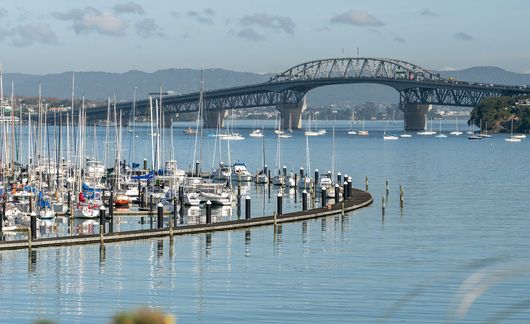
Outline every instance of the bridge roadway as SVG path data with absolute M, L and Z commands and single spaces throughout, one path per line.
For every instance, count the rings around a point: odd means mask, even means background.
M 288 127 L 290 122 L 294 128 L 301 126 L 301 114 L 305 107 L 305 95 L 314 88 L 331 85 L 363 83 L 372 83 L 385 85 L 395 89 L 400 95 L 400 107 L 405 113 L 405 123 L 407 130 L 416 130 L 425 128 L 425 115 L 431 105 L 464 106 L 476 106 L 481 100 L 491 97 L 524 95 L 530 93 L 529 87 L 452 80 L 443 78 L 433 72 L 407 62 L 391 59 L 369 58 L 337 58 L 307 62 L 293 67 L 263 83 L 208 91 L 203 92 L 203 117 L 206 127 L 215 127 L 223 117 L 226 109 L 235 109 L 274 106 L 281 112 L 283 127 Z M 200 92 L 178 95 L 166 95 L 161 97 L 165 124 L 178 113 L 199 111 Z M 88 109 L 87 116 L 92 119 L 106 119 L 107 105 Z M 150 99 L 136 101 L 135 116 L 149 115 Z M 117 110 L 123 112 L 123 120 L 127 120 L 133 106 L 133 102 L 121 102 L 116 105 Z M 152 101 L 159 100 L 158 96 Z

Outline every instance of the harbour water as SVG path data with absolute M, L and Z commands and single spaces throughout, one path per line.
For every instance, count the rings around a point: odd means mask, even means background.
M 528 300 L 530 277 L 528 202 L 530 197 L 530 142 L 506 143 L 503 135 L 472 142 L 465 136 L 441 138 L 416 136 L 396 141 L 384 141 L 381 134 L 386 125 L 381 122 L 366 122 L 369 137 L 347 135 L 349 124 L 343 122 L 335 124 L 335 171 L 352 175 L 355 187 L 364 188 L 366 175 L 375 204 L 347 215 L 284 225 L 276 233 L 272 227 L 177 237 L 171 247 L 168 239 L 109 244 L 102 250 L 98 245 L 39 249 L 31 251 L 1 251 L 0 256 L 0 318 L 2 322 L 25 323 L 41 318 L 66 323 L 106 322 L 115 312 L 146 306 L 174 314 L 180 323 L 289 322 L 311 323 L 332 322 L 492 322 L 497 321 L 522 322 L 530 316 Z M 329 170 L 332 164 L 332 122 L 323 122 L 327 135 L 309 138 L 311 169 Z M 261 167 L 262 140 L 247 137 L 244 141 L 230 142 L 231 160 L 246 162 L 251 171 Z M 306 141 L 300 130 L 290 139 L 282 140 L 281 164 L 296 172 L 301 165 L 305 167 Z M 194 138 L 182 135 L 183 124 L 174 127 L 176 156 L 183 168 L 192 163 Z M 266 161 L 274 171 L 277 141 L 270 124 L 265 131 Z M 149 158 L 149 130 L 138 129 L 135 155 Z M 235 129 L 246 136 L 255 124 L 251 121 L 235 123 Z M 388 206 L 382 219 L 380 202 L 385 193 L 385 180 L 389 182 Z M 205 165 L 210 167 L 213 139 L 204 142 Z M 263 210 L 254 203 L 256 216 L 274 211 L 273 201 Z M 405 189 L 404 209 L 399 206 L 399 184 Z M 446 132 L 454 129 L 453 122 L 441 125 Z M 402 123 L 389 125 L 397 133 Z M 254 199 L 264 194 L 251 190 Z

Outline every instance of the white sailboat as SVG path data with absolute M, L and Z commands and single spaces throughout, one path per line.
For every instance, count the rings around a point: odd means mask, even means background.
M 458 124 L 458 119 L 459 118 L 455 117 L 456 121 L 456 129 L 454 131 L 450 132 L 450 135 L 459 136 L 463 134 L 463 132 L 461 131 L 459 131 Z
M 358 136 L 368 136 L 369 134 L 370 133 L 366 130 L 365 129 L 365 123 L 364 118 L 363 116 L 362 123 L 362 129 L 359 131 L 357 133 Z
M 305 132 L 304 133 L 305 136 L 317 136 L 321 135 L 318 131 L 312 130 L 312 116 L 310 115 L 308 119 L 307 128 Z
M 431 129 L 429 130 L 427 130 L 428 126 L 427 116 L 425 116 L 425 127 L 424 131 L 417 132 L 418 135 L 425 136 L 429 136 L 434 135 L 437 133 L 432 130 L 432 120 L 431 123 Z
M 351 117 L 350 126 L 350 130 L 348 132 L 349 135 L 357 135 L 357 133 L 353 128 L 354 123 L 355 125 L 355 113 L 354 109 L 353 109 Z
M 510 142 L 513 143 L 517 142 L 521 142 L 521 138 L 513 135 L 513 117 L 511 120 L 511 135 L 510 137 L 505 139 L 506 142 Z
M 391 121 L 387 120 L 387 124 L 386 124 L 383 136 L 384 141 L 385 140 L 398 140 L 399 138 L 398 136 L 392 135 L 388 135 L 386 134 L 389 122 Z
M 475 125 L 474 124 L 474 120 L 473 122 L 471 134 L 468 137 L 468 139 L 473 140 L 479 140 L 483 138 L 479 136 L 474 133 L 474 129 Z M 468 133 L 469 135 L 469 132 Z
M 447 135 L 446 135 L 442 133 L 441 121 L 440 119 L 439 128 L 439 134 L 438 134 L 434 137 L 439 138 L 447 138 Z

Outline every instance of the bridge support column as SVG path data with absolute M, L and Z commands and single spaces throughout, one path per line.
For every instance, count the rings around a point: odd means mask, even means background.
M 282 129 L 286 130 L 289 129 L 298 129 L 302 128 L 302 112 L 306 110 L 307 106 L 305 98 L 300 104 L 282 104 L 276 105 L 276 109 L 280 112 Z
M 424 130 L 426 127 L 426 116 L 427 112 L 431 109 L 431 105 L 427 104 L 414 104 L 408 103 L 404 105 L 404 116 L 405 130 L 412 131 Z
M 205 111 L 203 117 L 202 116 L 203 126 L 205 128 L 217 128 L 217 124 L 219 124 L 219 127 L 223 127 L 226 114 L 226 110 L 224 109 L 217 109 L 215 110 L 211 110 Z
M 203 128 L 217 128 L 219 123 L 219 127 L 223 127 L 224 123 L 224 118 L 226 115 L 226 110 L 222 109 L 217 109 L 219 110 L 212 110 L 206 111 L 204 112 L 203 121 Z

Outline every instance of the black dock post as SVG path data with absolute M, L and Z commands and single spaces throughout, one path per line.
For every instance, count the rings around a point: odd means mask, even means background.
M 212 219 L 211 215 L 212 205 L 211 201 L 208 200 L 206 203 L 206 222 L 207 224 L 211 224 Z
M 33 212 L 30 215 L 30 219 L 31 235 L 31 239 L 33 242 L 36 238 L 36 230 L 37 216 L 35 212 Z
M 307 192 L 305 189 L 302 193 L 302 210 L 305 211 L 307 210 Z
M 300 177 L 300 179 L 303 179 L 304 177 L 304 168 L 302 167 L 301 166 L 299 171 Z
M 147 170 L 147 159 L 144 159 L 143 162 L 143 169 L 146 170 Z
M 163 227 L 163 204 L 161 203 L 160 202 L 157 206 L 157 227 L 158 229 L 162 229 Z
M 263 174 L 266 175 L 268 174 L 268 168 L 267 164 L 264 165 Z
M 105 229 L 105 224 L 106 210 L 104 206 L 102 205 L 99 210 L 100 224 L 100 228 L 104 229 L 103 230 L 104 233 Z
M 322 187 L 321 190 L 321 199 L 322 207 L 326 207 L 327 201 L 327 191 L 325 187 Z
M 199 177 L 199 171 L 200 163 L 201 162 L 197 161 L 195 163 L 195 176 L 198 177 Z
M 0 233 L 4 232 L 3 231 L 3 222 L 5 218 L 6 206 L 6 204 L 5 197 L 2 201 L 2 215 L 0 217 Z
M 345 179 L 343 186 L 343 200 L 347 200 L 345 199 L 349 198 L 349 190 L 348 183 Z
M 335 193 L 334 191 L 335 204 L 338 204 L 339 202 L 339 196 L 340 186 L 337 184 L 335 184 Z
M 250 219 L 251 217 L 251 197 L 248 195 L 247 194 L 245 201 L 245 219 Z
M 351 198 L 352 196 L 353 188 L 352 179 L 350 176 L 348 179 L 348 197 Z
M 177 224 L 177 218 L 178 218 L 177 214 L 178 206 L 178 201 L 176 197 L 174 197 L 173 200 L 173 224 L 175 228 Z
M 279 192 L 277 198 L 277 215 L 282 215 L 282 208 L 283 198 L 281 192 Z
M 315 169 L 314 174 L 314 187 L 316 188 L 318 186 L 319 178 L 319 173 L 318 169 Z
M 137 197 L 138 201 L 141 201 L 141 183 L 142 182 L 138 181 L 138 193 Z
M 67 195 L 67 203 L 68 209 L 70 213 L 74 213 L 72 212 L 74 211 L 70 210 L 71 204 L 71 192 L 72 191 L 68 190 Z
M 112 221 L 113 215 L 114 198 L 114 193 L 112 189 L 110 192 L 109 199 L 109 216 Z
M 287 175 L 287 168 L 284 164 L 283 169 L 283 176 L 286 177 Z
M 338 184 L 342 183 L 342 174 L 339 172 L 337 175 L 337 182 Z

